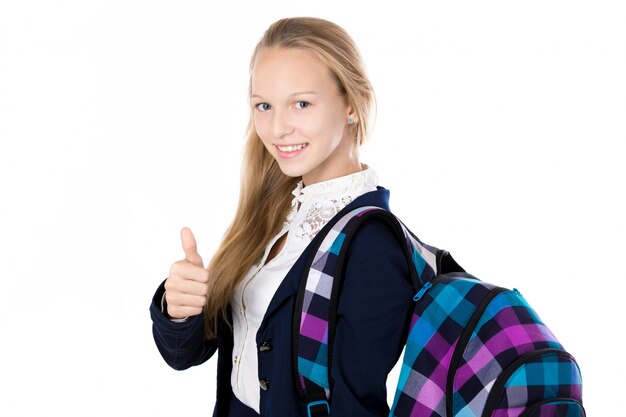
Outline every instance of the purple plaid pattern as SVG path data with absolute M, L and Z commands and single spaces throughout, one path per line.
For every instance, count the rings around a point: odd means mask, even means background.
M 333 287 L 338 257 L 351 221 L 373 210 L 384 210 L 378 207 L 367 206 L 358 208 L 346 214 L 334 225 L 324 238 L 313 258 L 306 280 L 302 309 L 300 316 L 298 342 L 298 379 L 301 389 L 306 390 L 304 378 L 308 379 L 325 388 L 327 396 L 329 396 L 328 363 L 328 340 L 330 305 L 330 300 Z M 418 278 L 430 280 L 435 274 L 435 253 L 436 249 L 422 243 L 408 231 L 405 226 L 400 223 L 404 232 L 406 245 L 411 249 L 412 259 L 418 271 Z
M 563 349 L 557 340 L 517 291 L 505 291 L 492 300 L 477 325 L 468 343 L 454 379 L 454 403 L 453 412 L 458 413 L 472 411 L 474 415 L 480 416 L 492 385 L 504 369 L 525 353 L 540 349 L 550 348 Z
M 550 350 L 545 352 L 534 352 L 520 367 L 515 367 L 514 371 L 507 379 L 501 391 L 502 395 L 497 391 L 492 395 L 500 395 L 492 417 L 518 417 L 526 408 L 528 404 L 538 403 L 550 398 L 567 398 L 582 402 L 582 387 L 579 368 L 567 352 Z
M 485 415 L 496 417 L 517 417 L 531 404 L 550 398 L 563 397 L 582 401 L 580 372 L 577 365 L 518 292 L 496 287 L 473 279 L 443 275 L 434 279 L 432 287 L 416 305 L 412 324 L 407 342 L 399 381 L 390 417 L 440 417 L 449 416 L 478 417 Z M 509 376 L 511 366 L 519 366 L 521 370 Z M 533 359 L 538 351 L 547 353 L 539 359 Z M 496 408 L 493 414 L 486 407 Z
M 338 248 L 345 237 L 342 230 L 352 217 L 346 216 L 338 221 L 332 228 L 325 237 L 316 253 L 308 273 L 300 321 L 298 364 L 299 381 L 303 390 L 305 389 L 304 377 L 329 390 L 328 374 L 328 323 L 330 300 L 334 279 L 334 270 L 339 252 Z
M 407 339 L 401 372 L 389 417 L 584 417 L 580 371 L 574 359 L 561 345 L 517 290 L 508 290 L 481 281 L 463 272 L 438 275 L 437 266 L 438 249 L 424 244 L 399 222 L 420 286 Z M 373 210 L 383 210 L 377 207 L 361 207 L 347 214 L 336 223 L 322 241 L 300 290 L 302 306 L 299 316 L 297 342 L 298 379 L 301 390 L 306 393 L 310 381 L 323 388 L 328 399 L 330 393 L 328 361 L 329 355 L 329 320 L 339 255 L 353 220 Z
M 468 278 L 454 278 L 442 276 L 435 281 L 433 286 L 415 306 L 399 380 L 390 416 L 399 417 L 446 416 L 446 401 L 447 381 L 453 355 L 460 337 L 470 318 L 486 295 L 496 287 Z

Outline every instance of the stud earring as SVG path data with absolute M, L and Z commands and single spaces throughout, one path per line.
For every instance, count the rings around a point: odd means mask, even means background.
M 348 122 L 348 124 L 353 124 L 354 122 L 354 121 L 351 117 Z

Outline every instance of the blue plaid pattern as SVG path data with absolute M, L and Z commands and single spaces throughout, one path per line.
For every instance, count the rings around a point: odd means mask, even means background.
M 489 285 L 478 285 L 476 280 L 468 278 L 453 278 L 441 277 L 416 305 L 406 346 L 398 384 L 390 416 L 445 416 L 445 400 L 446 386 L 450 364 L 458 340 L 469 319 L 482 299 L 493 287 Z
M 406 343 L 405 352 L 390 417 L 518 417 L 522 414 L 534 417 L 583 417 L 585 412 L 582 406 L 582 381 L 578 365 L 517 290 L 509 290 L 486 283 L 466 273 L 438 274 L 437 267 L 438 249 L 423 243 L 398 220 L 419 284 L 418 292 Z M 354 220 L 379 207 L 361 207 L 347 214 L 336 223 L 324 238 L 305 277 L 302 309 L 298 312 L 297 357 L 299 388 L 306 393 L 310 381 L 323 388 L 327 399 L 330 393 L 328 361 L 329 321 L 338 260 Z
M 505 384 L 501 395 L 493 412 L 493 417 L 517 417 L 526 409 L 527 405 L 536 403 L 553 398 L 571 398 L 580 400 L 582 396 L 582 383 L 580 377 L 580 371 L 570 354 L 563 351 L 548 350 L 546 353 L 538 352 L 531 357 L 514 371 Z
M 550 400 L 532 408 L 524 414 L 524 417 L 585 417 L 586 415 L 585 411 L 580 403 L 572 400 Z
M 473 415 L 480 415 L 496 378 L 511 364 L 522 355 L 528 352 L 548 348 L 563 349 L 555 337 L 521 296 L 515 291 L 505 291 L 494 298 L 485 310 L 466 346 L 462 361 L 458 365 L 453 387 L 454 395 L 453 412 L 462 415 L 472 410 Z
M 335 224 L 324 238 L 314 257 L 306 279 L 302 310 L 300 316 L 298 342 L 298 356 L 297 361 L 300 387 L 305 390 L 305 378 L 312 381 L 326 390 L 327 397 L 329 396 L 328 363 L 328 336 L 331 292 L 333 287 L 338 257 L 343 246 L 344 240 L 353 220 L 373 210 L 384 210 L 378 207 L 367 206 L 356 209 L 348 213 Z M 411 251 L 413 263 L 418 271 L 418 277 L 422 280 L 430 280 L 435 274 L 435 253 L 432 247 L 422 244 L 416 237 L 412 236 L 405 226 L 401 225 L 405 235 L 405 243 Z

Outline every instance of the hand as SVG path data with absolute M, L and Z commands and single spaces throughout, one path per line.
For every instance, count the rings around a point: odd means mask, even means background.
M 185 253 L 185 258 L 181 260 L 174 262 L 171 266 L 169 275 L 164 285 L 166 290 L 165 294 L 168 315 L 173 318 L 181 318 L 193 316 L 201 314 L 206 301 L 206 295 L 208 291 L 209 271 L 204 266 L 202 259 L 197 251 L 196 241 L 190 229 L 186 227 L 181 229 L 181 238 L 183 249 Z

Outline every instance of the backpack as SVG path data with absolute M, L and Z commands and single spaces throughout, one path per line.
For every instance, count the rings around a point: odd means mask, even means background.
M 371 218 L 379 219 L 389 226 L 399 240 L 410 265 L 409 269 L 415 293 L 412 317 L 405 346 L 403 360 L 390 417 L 582 417 L 586 415 L 582 403 L 582 382 L 579 367 L 572 355 L 568 353 L 516 289 L 510 290 L 486 283 L 464 271 L 447 251 L 424 244 L 391 213 L 379 207 L 367 206 L 352 210 L 337 221 L 319 243 L 319 247 L 312 250 L 304 270 L 294 308 L 292 349 L 296 387 L 310 417 L 330 415 L 332 380 L 329 376 L 337 305 L 347 249 L 360 224 Z

